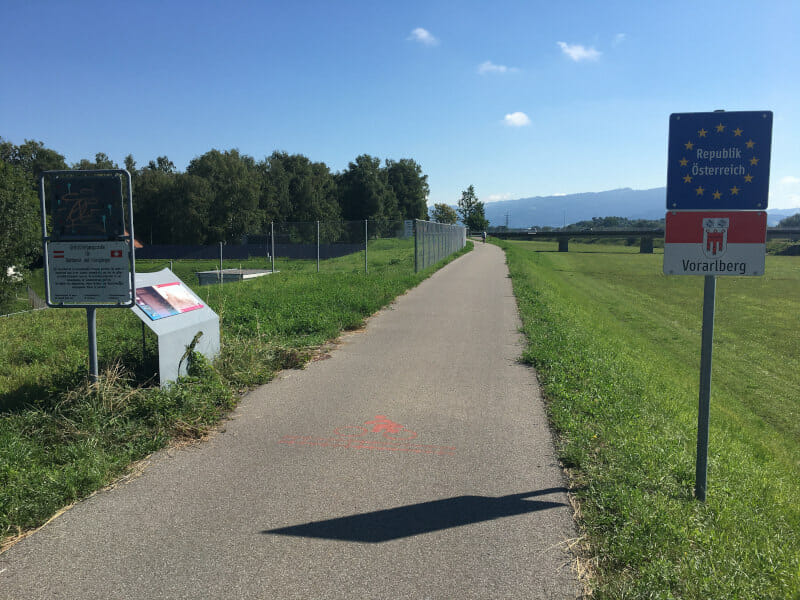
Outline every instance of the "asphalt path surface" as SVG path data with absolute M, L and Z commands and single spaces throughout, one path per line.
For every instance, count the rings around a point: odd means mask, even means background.
M 516 362 L 522 349 L 518 315 L 503 254 L 496 246 L 477 243 L 475 250 L 451 263 L 369 320 L 366 329 L 345 335 L 325 359 L 312 362 L 303 370 L 282 372 L 274 381 L 246 395 L 221 432 L 204 443 L 154 454 L 140 476 L 90 497 L 0 556 L 0 599 L 153 598 L 579 598 L 580 589 L 568 546 L 577 535 L 534 371 Z

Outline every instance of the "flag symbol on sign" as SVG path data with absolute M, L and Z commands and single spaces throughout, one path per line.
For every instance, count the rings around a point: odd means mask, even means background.
M 723 256 L 727 249 L 727 237 L 729 225 L 729 219 L 725 218 L 707 218 L 702 221 L 703 227 L 703 241 L 702 245 L 704 255 L 708 258 L 715 258 Z
M 53 258 L 64 258 L 64 251 L 62 250 L 54 250 L 53 253 Z
M 111 257 L 114 258 L 119 258 L 123 256 L 123 254 L 122 250 L 111 250 Z

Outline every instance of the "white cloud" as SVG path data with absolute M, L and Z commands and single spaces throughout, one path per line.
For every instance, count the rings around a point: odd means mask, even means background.
M 514 127 L 519 127 L 526 126 L 531 124 L 530 118 L 526 114 L 522 112 L 513 112 L 515 113 L 506 114 L 504 118 L 504 123 L 509 126 Z
M 800 178 L 793 176 L 784 176 L 780 181 L 781 184 L 796 184 L 800 183 Z
M 590 61 L 597 61 L 602 53 L 591 47 L 588 48 L 577 44 L 572 45 L 560 41 L 556 43 L 568 57 L 574 61 L 578 62 L 587 60 Z
M 614 38 L 611 45 L 615 47 L 618 46 L 624 42 L 626 38 L 626 34 L 624 33 L 617 33 Z
M 415 28 L 411 33 L 407 40 L 418 42 L 424 45 L 431 46 L 437 45 L 440 41 L 428 31 L 423 28 Z
M 492 194 L 487 197 L 486 202 L 493 202 L 512 199 L 512 195 L 508 193 L 503 194 Z
M 519 70 L 513 67 L 509 67 L 504 65 L 497 65 L 489 61 L 485 61 L 478 66 L 478 73 L 482 75 L 490 73 L 498 73 L 502 74 L 516 72 Z

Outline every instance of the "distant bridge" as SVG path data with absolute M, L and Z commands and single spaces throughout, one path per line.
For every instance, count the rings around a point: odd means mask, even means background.
M 570 239 L 607 237 L 605 238 L 640 238 L 640 253 L 653 253 L 653 239 L 664 239 L 664 229 L 629 229 L 621 230 L 603 229 L 563 230 L 547 231 L 515 230 L 489 232 L 489 235 L 502 239 L 525 240 L 554 239 L 558 241 L 558 252 L 568 252 L 568 245 Z M 767 228 L 767 239 L 800 239 L 800 228 Z

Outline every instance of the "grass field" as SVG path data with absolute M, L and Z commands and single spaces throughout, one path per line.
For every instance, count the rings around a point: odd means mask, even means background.
M 222 352 L 212 367 L 200 358 L 194 361 L 189 374 L 180 384 L 161 390 L 152 384 L 157 362 L 155 337 L 148 332 L 143 350 L 141 322 L 128 309 L 102 309 L 97 311 L 98 351 L 102 376 L 99 385 L 87 384 L 86 312 L 80 309 L 36 311 L 0 320 L 0 546 L 27 530 L 39 526 L 62 507 L 89 494 L 121 475 L 135 461 L 179 438 L 200 438 L 235 404 L 239 392 L 270 380 L 278 369 L 303 366 L 318 346 L 337 337 L 342 330 L 360 328 L 364 319 L 431 274 L 433 268 L 414 274 L 413 247 L 406 241 L 379 240 L 370 243 L 370 273 L 363 273 L 363 253 L 326 261 L 326 269 L 317 275 L 315 261 L 283 263 L 280 273 L 240 283 L 195 287 L 194 271 L 210 267 L 193 261 L 173 263 L 174 269 L 221 317 Z M 137 265 L 141 271 L 162 269 L 162 261 Z
M 569 253 L 553 253 L 553 243 L 503 242 L 529 344 L 524 358 L 538 369 L 559 441 L 560 456 L 571 475 L 575 496 L 579 499 L 585 539 L 583 562 L 593 573 L 596 598 L 776 598 L 800 598 L 800 276 L 800 260 L 794 257 L 767 257 L 766 277 L 718 277 L 707 500 L 704 504 L 693 499 L 703 284 L 703 277 L 666 277 L 661 274 L 661 254 L 641 255 L 636 247 L 571 244 Z

